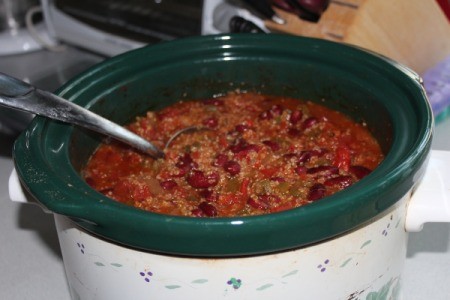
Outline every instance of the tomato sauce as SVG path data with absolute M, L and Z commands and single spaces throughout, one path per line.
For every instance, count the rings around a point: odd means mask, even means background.
M 364 125 L 355 122 L 341 113 L 312 102 L 283 97 L 262 95 L 254 93 L 230 93 L 223 96 L 204 100 L 179 102 L 160 111 L 151 111 L 145 116 L 137 118 L 128 128 L 162 148 L 176 131 L 191 126 L 196 126 L 203 129 L 184 133 L 175 138 L 165 150 L 165 158 L 156 160 L 119 143 L 111 142 L 102 144 L 91 157 L 82 173 L 86 182 L 95 189 L 113 199 L 149 211 L 165 214 L 198 217 L 221 217 L 259 215 L 287 210 L 314 202 L 344 189 L 358 181 L 375 169 L 384 158 L 380 146 Z

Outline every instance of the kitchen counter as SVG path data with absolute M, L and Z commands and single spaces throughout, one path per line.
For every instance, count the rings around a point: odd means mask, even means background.
M 37 205 L 13 203 L 8 196 L 8 179 L 13 167 L 11 152 L 14 136 L 2 134 L 0 138 L 0 278 L 0 299 L 16 300 L 31 299 L 70 299 L 69 290 L 65 277 L 62 259 L 52 215 L 44 213 Z M 426 224 L 421 232 L 410 234 L 404 276 L 403 288 L 404 300 L 421 300 L 425 299 L 442 300 L 450 299 L 450 224 Z M 54 53 L 43 51 L 15 57 L 0 57 L 0 72 L 27 79 L 40 87 L 52 90 L 59 86 L 76 73 L 101 60 L 102 57 L 70 48 L 62 53 Z M 450 150 L 450 139 L 447 138 L 450 131 L 450 117 L 436 125 L 433 149 Z

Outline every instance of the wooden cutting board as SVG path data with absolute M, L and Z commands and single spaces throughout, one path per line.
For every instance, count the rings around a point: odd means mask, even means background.
M 308 36 L 357 45 L 382 54 L 406 65 L 420 74 L 431 68 L 450 55 L 450 24 L 444 13 L 435 0 L 331 0 L 330 4 L 317 23 L 305 21 L 290 13 L 274 8 L 280 16 L 288 22 L 282 26 L 270 21 L 266 21 L 267 28 L 274 32 L 278 32 L 304 36 Z

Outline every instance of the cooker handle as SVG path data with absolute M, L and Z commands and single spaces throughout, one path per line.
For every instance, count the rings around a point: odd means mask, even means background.
M 15 168 L 14 168 L 11 173 L 9 178 L 8 185 L 8 190 L 10 199 L 14 202 L 23 203 L 38 204 L 38 202 L 31 196 L 30 196 L 22 186 L 17 172 Z M 50 212 L 47 209 L 46 212 Z
M 425 223 L 430 222 L 450 222 L 450 151 L 442 151 L 432 150 L 429 161 L 427 165 L 425 173 L 421 182 L 414 190 L 408 206 L 405 224 L 406 231 L 411 232 L 416 232 L 420 231 Z

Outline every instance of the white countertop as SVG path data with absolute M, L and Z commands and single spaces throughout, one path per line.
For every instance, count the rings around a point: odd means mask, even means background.
M 27 204 L 20 204 L 11 202 L 8 195 L 8 179 L 13 167 L 11 156 L 12 138 L 0 136 L 0 299 L 16 300 L 31 299 L 56 299 L 61 300 L 70 299 L 68 287 L 66 282 L 62 259 L 52 215 L 44 213 L 38 206 Z M 450 224 L 426 224 L 422 232 L 410 234 L 404 276 L 403 291 L 406 300 L 421 300 L 425 299 L 440 300 L 450 300 Z M 450 150 L 450 141 L 447 137 L 450 130 L 450 117 L 437 125 L 433 145 L 433 149 Z

